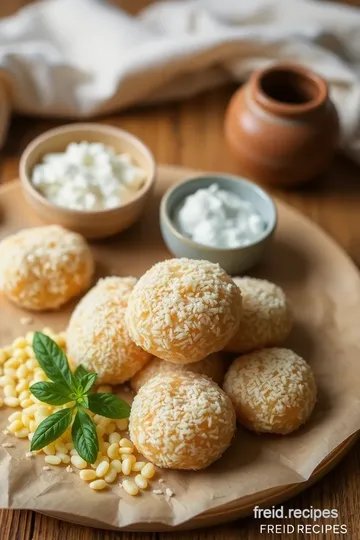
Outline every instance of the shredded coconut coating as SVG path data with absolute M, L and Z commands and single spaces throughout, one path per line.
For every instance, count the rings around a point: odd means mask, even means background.
M 125 313 L 129 295 L 136 282 L 136 278 L 107 277 L 99 280 L 95 287 L 90 290 L 79 303 L 75 309 L 70 320 L 67 332 L 67 341 L 68 351 L 71 363 L 75 366 L 82 364 L 88 369 L 98 374 L 97 383 L 120 384 L 131 378 L 151 359 L 151 355 L 139 347 L 132 341 L 125 324 Z
M 289 303 L 283 290 L 276 285 L 268 281 L 247 277 L 236 277 L 232 279 L 240 289 L 242 296 L 242 310 L 241 321 L 238 330 L 225 348 L 226 351 L 237 353 L 245 353 L 261 348 L 281 345 L 291 331 L 293 320 L 291 309 Z
M 131 385 L 134 391 L 138 392 L 143 385 L 149 380 L 158 375 L 169 375 L 179 373 L 185 373 L 190 372 L 207 375 L 210 378 L 220 386 L 222 385 L 227 366 L 225 360 L 220 353 L 213 353 L 204 359 L 196 362 L 185 364 L 176 364 L 154 357 L 131 379 Z
M 175 373 L 171 375 L 160 375 L 147 382 L 135 397 L 132 406 L 130 418 L 130 437 L 139 452 L 156 465 L 164 468 L 196 470 L 205 468 L 221 457 L 230 444 L 236 430 L 236 416 L 230 400 L 218 385 L 205 376 L 192 373 Z
M 247 354 L 236 359 L 230 367 L 225 377 L 224 389 L 233 402 L 239 422 L 248 428 L 256 432 L 264 432 L 280 434 L 287 434 L 294 431 L 307 421 L 311 414 L 315 405 L 317 392 L 314 376 L 310 367 L 303 359 L 291 350 L 282 348 L 270 348 Z
M 214 352 L 221 350 L 235 333 L 239 324 L 241 312 L 241 294 L 239 289 L 228 275 L 218 265 L 203 260 L 197 261 L 183 258 L 167 260 L 156 264 L 141 277 L 130 295 L 126 317 L 127 326 L 132 337 L 137 344 L 153 355 L 170 362 L 184 364 L 199 361 Z
M 82 236 L 55 225 L 25 229 L 4 239 L 0 244 L 0 288 L 9 299 L 23 308 L 35 311 L 57 309 L 73 297 L 78 295 L 90 286 L 94 268 L 94 261 L 90 250 L 85 240 Z

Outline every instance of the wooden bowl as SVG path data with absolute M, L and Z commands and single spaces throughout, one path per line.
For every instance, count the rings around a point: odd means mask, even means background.
M 154 157 L 145 144 L 139 139 L 127 132 L 115 127 L 93 123 L 80 123 L 67 125 L 47 131 L 33 140 L 25 149 L 20 160 L 19 174 L 26 201 L 43 221 L 47 223 L 58 224 L 66 228 L 77 232 L 90 239 L 107 237 L 127 229 L 139 219 L 144 210 L 145 205 L 152 191 L 155 182 L 156 168 Z M 136 163 L 146 171 L 146 179 L 142 188 L 135 194 L 133 198 L 120 206 L 109 209 L 91 211 L 70 209 L 56 205 L 47 199 L 34 188 L 30 181 L 31 173 L 35 165 L 40 162 L 45 154 L 64 151 L 69 143 L 83 141 L 92 142 L 100 142 L 112 147 L 117 153 L 128 153 L 133 157 Z

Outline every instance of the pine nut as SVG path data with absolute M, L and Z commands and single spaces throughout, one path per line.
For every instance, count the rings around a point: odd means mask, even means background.
M 22 361 L 26 361 L 28 357 L 25 350 L 23 349 L 15 349 L 13 353 L 13 357 L 14 357 L 20 360 L 20 362 Z
M 116 459 L 111 462 L 111 466 L 118 472 L 116 473 L 121 473 L 122 471 L 122 464 L 120 460 L 118 459 Z
M 94 490 L 101 490 L 107 487 L 107 483 L 102 479 L 97 479 L 99 480 L 95 480 L 89 484 L 89 487 Z
M 51 465 L 58 465 L 61 463 L 61 459 L 59 456 L 55 455 L 47 455 L 45 458 L 45 462 Z
M 133 444 L 130 440 L 126 438 L 122 438 L 120 441 L 120 447 L 125 448 L 130 448 L 134 449 L 134 445 Z
M 14 378 L 16 378 L 17 377 L 16 372 L 17 371 L 13 368 L 5 367 L 4 370 L 4 375 L 7 376 Z
M 12 368 L 17 369 L 20 365 L 21 364 L 20 359 L 13 357 L 11 358 L 5 362 L 4 366 L 10 368 Z
M 141 489 L 146 489 L 148 486 L 148 482 L 146 478 L 140 474 L 136 475 L 134 480 L 137 486 Z
M 129 455 L 133 453 L 133 449 L 129 447 L 120 447 L 119 451 L 121 455 Z
M 9 432 L 14 433 L 17 431 L 18 431 L 24 427 L 22 422 L 20 421 L 22 420 L 15 420 L 7 428 Z
M 29 387 L 28 381 L 24 380 L 22 380 L 15 387 L 17 392 L 20 393 L 24 391 L 24 390 L 28 390 L 28 385 Z M 30 393 L 29 394 L 30 396 Z
M 73 455 L 71 458 L 71 462 L 76 468 L 80 469 L 84 469 L 88 466 L 87 465 L 86 461 L 81 458 L 81 457 L 77 455 Z
M 110 467 L 109 462 L 103 460 L 100 463 L 97 467 L 96 469 L 96 473 L 97 477 L 103 477 L 108 472 L 109 468 Z
M 109 435 L 109 443 L 111 444 L 115 443 L 119 443 L 120 439 L 121 439 L 121 435 L 119 433 L 115 432 L 114 432 Z
M 20 338 L 17 338 L 13 341 L 12 346 L 15 349 L 22 349 L 26 347 L 27 346 L 27 342 L 26 338 L 22 337 L 18 337 Z
M 55 455 L 55 448 L 53 444 L 52 444 L 45 446 L 42 450 L 45 454 L 50 455 Z
M 131 460 L 128 458 L 126 458 L 122 463 L 122 471 L 124 475 L 129 475 L 131 472 L 133 464 Z
M 3 398 L 0 397 L 0 407 L 2 407 L 4 403 Z
M 91 481 L 96 479 L 96 473 L 94 470 L 90 469 L 85 469 L 81 470 L 79 475 L 82 480 L 87 481 Z
M 28 390 L 24 390 L 20 392 L 18 396 L 20 401 L 27 399 L 30 397 L 30 392 Z
M 5 387 L 6 385 L 10 385 L 15 386 L 16 383 L 15 382 L 14 378 L 8 375 L 3 375 L 5 376 L 0 377 L 0 385 L 1 387 Z
M 109 460 L 108 456 L 103 456 L 101 452 L 100 451 L 101 456 L 97 458 L 97 460 L 93 463 L 95 464 L 91 464 L 91 467 L 95 470 L 102 461 L 107 461 L 109 464 Z
M 122 483 L 122 485 L 125 491 L 130 495 L 135 496 L 138 494 L 139 490 L 138 486 L 132 481 L 130 480 L 124 480 Z
M 21 420 L 24 426 L 28 428 L 29 428 L 30 424 L 30 417 L 24 413 L 22 413 L 21 418 Z
M 5 397 L 4 399 L 4 403 L 5 405 L 10 407 L 14 407 L 14 408 L 19 406 L 19 399 L 16 397 Z
M 119 447 L 118 443 L 114 443 L 110 445 L 107 450 L 107 454 L 110 459 L 114 459 L 118 458 L 119 452 Z
M 126 419 L 117 419 L 115 422 L 117 426 L 117 428 L 121 431 L 126 431 L 128 427 L 128 420 Z
M 58 442 L 56 442 L 54 446 L 57 453 L 62 453 L 67 454 L 68 452 L 68 450 L 64 443 Z
M 30 442 L 31 442 L 34 436 L 34 432 L 30 432 L 28 435 L 28 438 Z
M 11 385 L 6 385 L 3 390 L 5 398 L 6 397 L 17 397 L 17 393 L 15 387 Z
M 111 465 L 107 473 L 104 478 L 107 483 L 111 483 L 114 482 L 117 477 L 118 473 L 116 469 Z
M 31 420 L 29 424 L 29 428 L 31 432 L 35 432 L 36 430 L 36 424 L 35 420 Z
M 20 406 L 25 409 L 26 408 L 30 406 L 31 406 L 32 402 L 32 400 L 30 399 L 25 399 L 20 402 Z
M 26 408 L 25 408 L 23 412 L 27 413 L 25 414 L 34 415 L 38 408 L 38 405 L 36 404 L 32 404 L 32 405 Z
M 7 356 L 4 351 L 0 349 L 0 365 L 4 364 L 4 363 L 6 360 Z
M 28 370 L 26 366 L 26 365 L 22 364 L 17 370 L 17 377 L 20 379 L 22 379 L 28 375 Z
M 132 467 L 132 471 L 135 472 L 141 472 L 141 471 L 146 464 L 146 462 L 140 461 L 139 462 L 135 462 Z
M 71 463 L 70 462 L 70 456 L 68 454 L 60 452 L 57 452 L 56 455 L 60 457 L 62 463 L 67 464 Z
M 148 479 L 152 478 L 155 474 L 156 471 L 154 465 L 151 463 L 147 463 L 143 468 L 141 471 L 142 476 L 143 476 L 147 479 Z
M 107 434 L 112 434 L 116 429 L 116 424 L 114 422 L 110 422 L 106 427 L 105 431 L 106 431 Z
M 8 421 L 10 422 L 14 422 L 16 420 L 20 420 L 22 416 L 22 415 L 21 411 L 17 411 L 13 413 L 8 417 Z
M 27 438 L 29 434 L 29 429 L 25 427 L 20 430 L 15 432 L 14 435 L 18 438 Z
M 70 450 L 70 455 L 73 456 L 77 456 L 78 454 L 77 450 L 74 448 Z

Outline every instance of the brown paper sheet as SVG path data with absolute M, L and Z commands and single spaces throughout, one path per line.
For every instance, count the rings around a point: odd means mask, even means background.
M 4 508 L 23 508 L 64 515 L 67 519 L 86 524 L 94 519 L 112 528 L 151 522 L 178 525 L 207 510 L 215 509 L 227 503 L 267 489 L 307 480 L 320 462 L 335 448 L 360 428 L 360 335 L 358 330 L 360 317 L 360 280 L 356 268 L 339 247 L 311 222 L 284 204 L 278 202 L 279 224 L 273 248 L 266 261 L 250 274 L 272 280 L 283 287 L 291 299 L 295 313 L 295 328 L 286 344 L 308 360 L 314 370 L 319 390 L 319 399 L 312 418 L 304 428 L 287 437 L 258 436 L 240 429 L 232 445 L 223 458 L 207 470 L 199 472 L 183 472 L 161 471 L 158 475 L 176 494 L 170 501 L 149 491 L 136 498 L 129 497 L 117 484 L 109 490 L 99 493 L 91 491 L 80 479 L 77 473 L 70 474 L 55 466 L 51 472 L 43 472 L 43 457 L 24 459 L 27 442 L 14 439 L 15 449 L 3 449 L 1 445 L 8 438 L 0 430 L 0 505 Z M 139 276 L 154 263 L 169 256 L 161 238 L 158 225 L 158 208 L 161 195 L 168 186 L 187 175 L 185 170 L 161 167 L 154 199 L 141 222 L 118 238 L 92 244 L 99 275 L 111 274 Z M 73 305 L 69 306 L 60 313 L 32 315 L 34 322 L 27 328 L 19 323 L 24 313 L 0 297 L 0 345 L 5 345 L 28 330 L 50 326 L 57 330 L 64 329 Z M 0 195 L 0 238 L 23 227 L 38 223 L 27 209 L 19 187 L 4 187 Z M 5 429 L 9 410 L 2 408 L 0 412 L 0 429 Z M 152 488 L 160 487 L 155 480 Z

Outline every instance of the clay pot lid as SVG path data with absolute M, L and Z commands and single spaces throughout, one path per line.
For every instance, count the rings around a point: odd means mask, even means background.
M 324 79 L 312 71 L 302 66 L 294 64 L 276 64 L 264 69 L 254 72 L 251 77 L 251 89 L 254 99 L 262 108 L 271 113 L 282 116 L 288 116 L 301 115 L 305 113 L 309 113 L 323 107 L 327 100 L 328 96 L 328 90 L 327 85 Z

